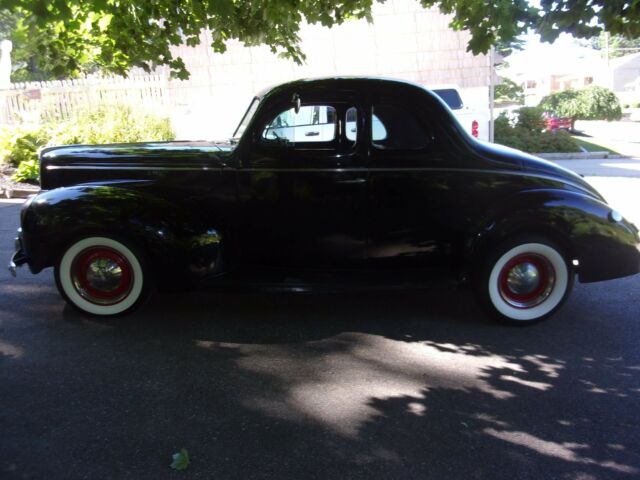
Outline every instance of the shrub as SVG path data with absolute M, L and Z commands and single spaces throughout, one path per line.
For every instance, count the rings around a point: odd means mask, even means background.
M 128 105 L 101 105 L 82 111 L 69 120 L 34 128 L 19 128 L 12 130 L 6 129 L 0 133 L 0 163 L 7 163 L 18 168 L 14 176 L 16 181 L 37 181 L 39 174 L 38 152 L 41 147 L 54 145 L 79 144 L 127 143 L 131 142 L 172 140 L 175 136 L 168 118 L 139 111 Z
M 39 179 L 39 161 L 36 159 L 32 159 L 30 160 L 26 160 L 20 163 L 17 170 L 13 176 L 13 180 L 20 182 L 37 183 Z
M 539 105 L 543 110 L 552 112 L 561 117 L 567 117 L 572 119 L 572 127 L 576 120 L 580 119 L 585 120 L 605 120 L 609 121 L 622 119 L 622 109 L 618 97 L 610 90 L 606 88 L 597 86 L 593 86 L 578 90 L 569 90 L 553 93 L 543 98 Z
M 543 110 L 538 107 L 522 107 L 517 112 L 517 119 L 516 126 L 532 132 L 540 132 L 546 128 L 546 122 L 543 116 Z
M 175 138 L 169 119 L 137 110 L 128 105 L 104 104 L 81 112 L 69 120 L 61 123 L 55 128 L 49 141 L 49 145 L 76 144 L 80 143 L 91 144 L 118 143 L 130 143 L 128 142 L 171 140 Z
M 522 108 L 511 118 L 503 112 L 495 121 L 494 128 L 495 142 L 501 144 L 527 152 L 532 153 L 575 152 L 581 151 L 579 145 L 567 132 L 559 131 L 555 133 L 543 131 L 544 123 L 541 110 L 537 108 Z
M 49 137 L 48 129 L 45 127 L 22 127 L 14 129 L 4 129 L 0 134 L 0 163 L 4 164 L 8 164 L 15 167 L 26 161 L 37 160 L 38 150 L 47 144 Z

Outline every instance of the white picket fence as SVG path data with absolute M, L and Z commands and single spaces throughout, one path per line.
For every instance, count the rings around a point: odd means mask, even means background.
M 124 103 L 165 114 L 170 105 L 168 79 L 165 75 L 149 74 L 126 77 L 86 78 L 69 80 L 21 83 L 13 83 L 9 89 L 0 90 L 0 124 L 36 123 L 67 118 L 76 112 L 98 104 Z

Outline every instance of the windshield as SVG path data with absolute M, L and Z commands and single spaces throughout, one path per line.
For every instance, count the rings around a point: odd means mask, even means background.
M 245 113 L 236 130 L 233 135 L 233 139 L 238 140 L 243 134 L 256 111 L 260 101 L 259 97 L 254 97 L 254 98 Z

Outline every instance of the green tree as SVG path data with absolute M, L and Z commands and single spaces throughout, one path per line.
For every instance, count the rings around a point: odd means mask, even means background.
M 544 110 L 552 112 L 558 116 L 571 118 L 573 130 L 575 121 L 579 119 L 586 120 L 608 120 L 606 121 L 619 120 L 622 116 L 622 110 L 618 97 L 610 90 L 606 88 L 597 86 L 594 86 L 583 89 L 575 90 L 571 89 L 560 92 L 553 93 L 543 98 L 539 106 Z
M 514 102 L 518 104 L 524 104 L 524 91 L 523 87 L 512 80 L 508 78 L 501 78 L 501 84 L 495 87 L 495 99 L 496 103 L 505 103 Z
M 640 52 L 640 38 L 627 38 L 622 35 L 610 35 L 608 42 L 609 57 L 614 58 Z M 606 32 L 601 32 L 598 36 L 592 38 L 587 42 L 593 49 L 604 51 L 607 47 Z
M 212 48 L 218 52 L 224 52 L 228 41 L 235 38 L 249 45 L 268 45 L 272 51 L 299 62 L 305 59 L 299 45 L 299 28 L 304 21 L 330 26 L 352 19 L 365 18 L 371 20 L 372 0 L 198 0 L 3 0 L 2 10 L 19 17 L 12 37 L 28 46 L 38 71 L 50 72 L 56 77 L 78 75 L 87 65 L 118 74 L 126 74 L 133 66 L 148 70 L 160 65 L 167 65 L 180 79 L 189 76 L 182 59 L 173 56 L 169 47 L 182 44 L 197 45 L 200 41 L 200 32 L 205 28 L 212 32 Z M 563 31 L 582 38 L 593 37 L 603 30 L 633 38 L 640 37 L 640 3 L 604 0 L 541 0 L 531 3 L 527 0 L 503 0 L 492 2 L 481 0 L 420 0 L 423 7 L 438 7 L 442 13 L 452 14 L 451 27 L 472 33 L 468 49 L 474 53 L 485 52 L 498 41 L 508 44 L 515 38 L 531 29 L 541 34 L 543 41 L 553 41 Z

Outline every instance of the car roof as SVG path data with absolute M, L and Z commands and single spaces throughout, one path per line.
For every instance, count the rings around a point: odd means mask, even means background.
M 362 89 L 375 88 L 386 88 L 394 90 L 400 89 L 407 90 L 413 90 L 417 89 L 424 92 L 428 91 L 426 87 L 416 83 L 400 79 L 380 77 L 348 76 L 305 78 L 269 87 L 258 93 L 257 97 L 262 98 L 288 92 L 292 93 L 296 90 L 301 88 L 322 90 L 323 89 L 350 89 L 358 91 Z

